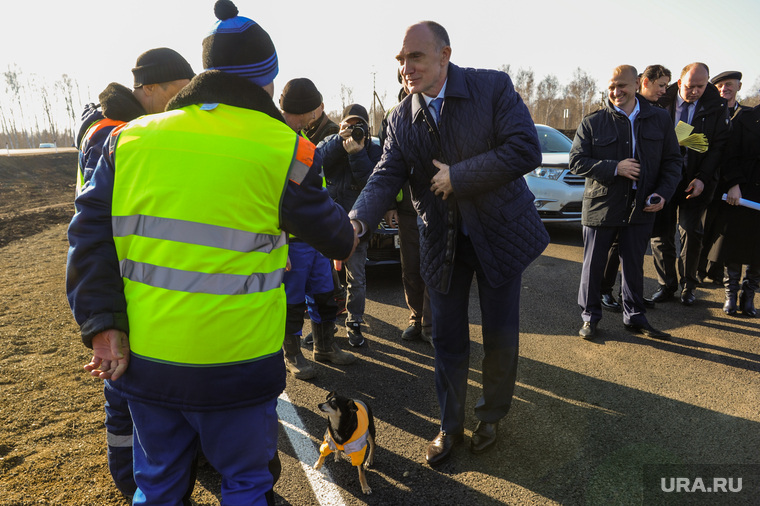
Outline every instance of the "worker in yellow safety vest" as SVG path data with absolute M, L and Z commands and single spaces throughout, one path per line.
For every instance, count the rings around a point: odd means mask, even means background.
M 222 499 L 224 503 L 265 504 L 275 481 L 268 467 L 277 450 L 276 400 L 286 385 L 282 350 L 286 307 L 283 279 L 288 252 L 288 232 L 308 242 L 328 258 L 345 259 L 351 255 L 358 239 L 343 210 L 333 203 L 321 185 L 320 162 L 312 144 L 289 129 L 271 98 L 278 69 L 276 50 L 268 34 L 253 20 L 240 16 L 230 0 L 218 0 L 214 8 L 219 20 L 203 42 L 204 69 L 167 105 L 167 112 L 139 118 L 113 131 L 89 186 L 76 198 L 77 211 L 69 228 L 70 248 L 67 269 L 67 294 L 85 344 L 94 350 L 86 371 L 109 382 L 127 400 L 134 424 L 134 466 L 137 488 L 133 504 L 180 503 L 191 476 L 191 463 L 200 444 L 208 461 L 222 474 Z

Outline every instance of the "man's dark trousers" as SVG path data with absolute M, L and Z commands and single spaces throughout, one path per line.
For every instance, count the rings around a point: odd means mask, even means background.
M 490 286 L 469 238 L 460 233 L 457 239 L 455 259 L 449 291 L 445 294 L 429 288 L 433 320 L 433 342 L 435 350 L 435 369 L 436 387 L 441 413 L 441 430 L 451 434 L 461 434 L 464 429 L 466 396 L 470 349 L 468 310 L 470 289 L 474 274 L 476 275 L 480 301 L 484 354 L 482 365 L 483 393 L 475 407 L 476 418 L 485 422 L 495 423 L 506 415 L 511 405 L 515 384 L 519 350 L 519 302 L 521 283 L 521 274 L 516 276 L 497 288 Z
M 655 269 L 657 273 L 659 284 L 671 291 L 676 291 L 679 287 L 679 277 L 682 288 L 695 289 L 698 283 L 697 272 L 704 232 L 703 223 L 706 208 L 709 203 L 709 196 L 703 194 L 693 202 L 687 202 L 684 197 L 674 198 L 658 215 L 652 237 L 651 243 Z M 677 230 L 679 234 L 680 246 L 680 253 L 676 259 L 676 249 L 675 236 Z M 677 197 L 683 194 L 685 185 L 682 181 L 675 192 Z
M 408 306 L 412 312 L 412 319 L 429 326 L 431 318 L 429 296 L 426 286 L 420 275 L 420 246 L 418 222 L 418 217 L 416 213 L 410 213 L 398 211 L 398 225 L 400 245 L 400 256 L 402 268 L 402 279 L 405 297 Z
M 619 241 L 619 248 L 622 271 L 622 290 L 623 320 L 625 324 L 643 325 L 647 323 L 643 301 L 643 261 L 653 224 L 651 223 L 631 224 L 621 227 L 583 227 L 584 248 L 583 265 L 578 297 L 578 303 L 582 310 L 582 321 L 598 322 L 602 318 L 601 295 L 602 280 L 609 250 L 616 237 Z

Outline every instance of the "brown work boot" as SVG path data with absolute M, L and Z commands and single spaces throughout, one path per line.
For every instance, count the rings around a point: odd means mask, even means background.
M 288 372 L 298 379 L 305 380 L 311 379 L 315 377 L 315 371 L 311 363 L 305 358 L 301 352 L 300 341 L 300 337 L 296 335 L 286 334 L 283 345 L 283 349 L 285 356 L 285 362 Z
M 345 352 L 339 347 L 338 343 L 334 341 L 335 329 L 334 322 L 323 322 L 313 326 L 312 332 L 314 337 L 314 360 L 321 362 L 331 362 L 337 365 L 347 365 L 352 363 L 356 360 L 356 356 L 349 352 Z

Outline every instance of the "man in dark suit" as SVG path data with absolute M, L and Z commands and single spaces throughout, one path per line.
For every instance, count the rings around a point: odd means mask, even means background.
M 498 423 L 509 411 L 515 386 L 519 336 L 519 300 L 522 272 L 546 247 L 549 238 L 533 204 L 533 197 L 522 176 L 541 163 L 541 152 L 535 127 L 527 108 L 504 72 L 461 68 L 449 62 L 451 48 L 447 31 L 438 23 L 427 21 L 408 27 L 398 56 L 400 72 L 411 95 L 398 105 L 389 119 L 383 156 L 349 215 L 357 230 L 372 230 L 408 179 L 415 208 L 421 219 L 420 234 L 421 275 L 428 287 L 432 311 L 436 388 L 441 411 L 440 431 L 427 448 L 426 458 L 431 467 L 443 463 L 451 454 L 453 446 L 463 440 L 470 344 L 468 315 L 469 295 L 474 274 L 478 279 L 485 357 L 482 364 L 483 395 L 474 407 L 478 422 L 469 447 L 473 453 L 480 453 L 495 446 Z
M 604 108 L 585 117 L 577 130 L 570 155 L 570 168 L 573 173 L 586 177 L 582 214 L 584 245 L 584 260 L 578 298 L 582 311 L 583 325 L 578 333 L 585 339 L 595 338 L 598 323 L 602 318 L 601 288 L 604 269 L 611 244 L 618 236 L 622 273 L 623 322 L 627 329 L 660 339 L 670 339 L 669 335 L 652 327 L 646 318 L 643 297 L 643 260 L 655 215 L 671 197 L 680 178 L 680 155 L 674 130 L 666 112 L 651 105 L 637 94 L 638 72 L 631 65 L 621 65 L 614 70 L 608 86 L 608 99 Z
M 714 197 L 705 212 L 703 244 L 698 267 L 698 279 L 700 283 L 704 283 L 708 277 L 712 280 L 713 284 L 722 286 L 724 269 L 722 262 L 711 262 L 708 258 L 711 249 L 720 235 L 723 222 L 720 216 L 724 206 L 721 196 L 728 191 L 723 182 L 719 173 L 726 169 L 724 162 L 715 176 L 719 181 Z M 715 85 L 721 95 L 726 101 L 729 115 L 732 121 L 743 107 L 738 103 L 737 94 L 742 88 L 742 73 L 737 71 L 724 71 L 711 79 L 711 83 Z M 724 159 L 728 157 L 730 153 L 724 153 Z
M 657 302 L 663 302 L 673 299 L 677 290 L 681 287 L 680 299 L 682 304 L 692 306 L 696 299 L 694 291 L 698 283 L 697 272 L 704 231 L 704 213 L 713 196 L 717 182 L 717 170 L 723 155 L 723 150 L 730 133 L 730 122 L 725 100 L 720 95 L 716 87 L 709 82 L 709 68 L 703 63 L 696 62 L 685 66 L 677 83 L 669 87 L 660 102 L 670 114 L 676 127 L 681 121 L 694 127 L 693 132 L 704 134 L 710 149 L 702 153 L 682 147 L 683 165 L 681 180 L 672 199 L 658 217 L 654 229 L 651 244 L 655 268 L 660 286 L 650 300 Z M 680 243 L 680 251 L 677 259 L 675 237 L 678 228 Z

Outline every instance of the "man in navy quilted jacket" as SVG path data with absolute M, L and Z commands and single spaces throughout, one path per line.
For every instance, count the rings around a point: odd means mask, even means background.
M 536 130 L 529 113 L 507 74 L 498 71 L 461 68 L 449 62 L 451 51 L 447 30 L 433 21 L 424 21 L 408 28 L 398 55 L 399 69 L 411 95 L 398 105 L 389 119 L 383 155 L 349 215 L 360 234 L 375 227 L 405 181 L 409 180 L 413 202 L 422 222 L 420 234 L 421 274 L 430 291 L 433 320 L 436 389 L 441 411 L 440 431 L 427 448 L 426 459 L 432 467 L 447 461 L 455 445 L 463 441 L 470 343 L 468 314 L 469 294 L 474 274 L 478 278 L 485 357 L 482 363 L 483 392 L 474 409 L 478 420 L 470 445 L 472 453 L 482 453 L 496 444 L 498 423 L 510 409 L 516 377 L 519 334 L 519 300 L 522 272 L 546 247 L 549 238 L 533 205 L 534 198 L 521 177 L 542 163 Z

